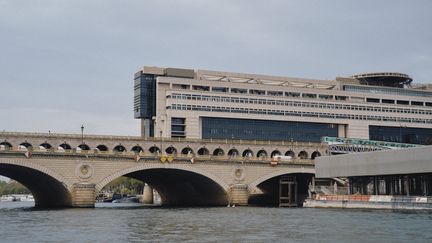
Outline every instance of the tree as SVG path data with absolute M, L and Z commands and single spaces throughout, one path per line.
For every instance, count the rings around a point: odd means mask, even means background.
M 4 181 L 0 181 L 0 197 L 1 195 L 16 194 L 30 194 L 31 192 L 25 187 L 21 184 L 15 181 L 6 182 Z

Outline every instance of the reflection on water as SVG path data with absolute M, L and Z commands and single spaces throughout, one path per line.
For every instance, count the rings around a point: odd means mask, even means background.
M 138 204 L 98 204 L 96 209 L 79 209 L 37 210 L 32 208 L 33 204 L 24 202 L 2 203 L 0 205 L 0 242 L 56 242 L 149 241 L 223 242 L 265 242 L 272 241 L 285 242 L 289 241 L 320 242 L 432 242 L 432 232 L 429 228 L 432 224 L 432 214 L 427 212 L 400 212 L 368 210 L 301 209 L 244 207 L 228 208 L 224 207 L 216 208 L 174 208 L 144 207 Z

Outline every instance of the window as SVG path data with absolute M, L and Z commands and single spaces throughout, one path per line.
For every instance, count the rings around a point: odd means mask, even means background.
M 290 97 L 300 97 L 300 93 L 294 92 L 285 92 L 285 96 Z
M 348 97 L 346 96 L 335 96 L 335 100 L 342 100 L 343 101 L 348 100 Z
M 212 91 L 215 92 L 228 92 L 228 88 L 226 87 L 212 87 Z
M 380 103 L 380 100 L 375 98 L 367 98 L 366 101 L 370 103 Z
M 405 100 L 397 100 L 397 104 L 402 105 L 409 105 L 409 101 Z
M 334 96 L 330 95 L 319 94 L 318 97 L 319 99 L 330 100 L 334 98 L 332 97 Z
M 208 86 L 203 86 L 193 85 L 193 90 L 204 91 L 209 91 L 210 89 L 210 87 Z
M 393 104 L 396 102 L 394 100 L 386 99 L 382 99 L 382 103 L 389 104 Z
M 171 120 L 171 137 L 186 137 L 185 128 L 186 128 L 185 119 L 186 118 L 180 118 L 172 117 Z
M 250 91 L 249 89 L 249 94 L 258 95 L 265 95 L 265 91 L 263 90 L 257 90 L 251 89 Z
M 424 106 L 424 103 L 419 101 L 411 101 L 411 105 L 418 106 Z
M 182 84 L 173 84 L 172 87 L 173 85 L 173 89 L 190 89 L 190 85 Z
M 267 91 L 267 95 L 272 96 L 283 96 L 283 92 L 281 91 Z
M 247 89 L 233 88 L 231 88 L 231 93 L 235 93 L 246 94 L 247 93 Z
M 305 98 L 317 98 L 317 95 L 315 94 L 307 93 L 303 93 L 302 97 Z

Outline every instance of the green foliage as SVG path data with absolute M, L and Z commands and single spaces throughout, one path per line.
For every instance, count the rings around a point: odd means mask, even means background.
M 131 195 L 141 194 L 144 186 L 144 184 L 142 181 L 131 178 L 125 177 L 120 177 L 108 184 L 104 189 L 104 190 L 111 191 L 111 192 L 124 194 Z
M 16 194 L 30 194 L 31 192 L 25 187 L 21 184 L 15 181 L 8 182 L 2 181 L 0 181 L 0 197 L 1 195 Z

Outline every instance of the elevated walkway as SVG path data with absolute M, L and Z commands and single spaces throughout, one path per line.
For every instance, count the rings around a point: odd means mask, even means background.
M 329 153 L 332 154 L 346 154 L 364 152 L 368 152 L 385 150 L 394 149 L 401 149 L 408 148 L 421 147 L 422 145 L 403 143 L 380 141 L 353 138 L 331 137 L 323 137 L 322 142 L 328 145 Z

